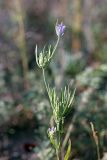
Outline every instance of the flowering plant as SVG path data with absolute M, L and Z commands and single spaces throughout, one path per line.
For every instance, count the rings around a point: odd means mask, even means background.
M 63 91 L 62 89 L 60 92 L 60 98 L 57 94 L 55 88 L 51 88 L 47 83 L 45 76 L 45 69 L 48 65 L 53 57 L 57 48 L 60 39 L 64 34 L 64 33 L 66 26 L 62 23 L 58 24 L 58 22 L 57 22 L 55 27 L 57 38 L 57 42 L 53 48 L 53 50 L 51 44 L 48 48 L 48 50 L 45 49 L 45 46 L 42 52 L 41 51 L 38 57 L 37 48 L 37 44 L 35 50 L 36 60 L 38 67 L 42 69 L 43 77 L 45 85 L 49 99 L 52 110 L 53 115 L 55 124 L 55 127 L 49 128 L 47 133 L 51 143 L 55 149 L 56 151 L 57 160 L 60 160 L 61 154 L 62 139 L 62 135 L 64 132 L 64 121 L 68 113 L 70 112 L 72 103 L 74 98 L 75 93 L 75 89 L 72 94 L 72 91 L 71 93 L 69 87 L 65 87 Z M 69 141 L 68 149 L 67 150 L 65 155 L 63 159 L 66 160 L 68 160 L 71 153 L 71 142 Z

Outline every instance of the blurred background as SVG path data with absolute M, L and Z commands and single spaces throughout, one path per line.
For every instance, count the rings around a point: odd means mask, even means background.
M 90 126 L 90 122 L 93 122 L 98 135 L 101 158 L 103 160 L 107 160 L 107 0 L 28 0 L 0 0 L 0 160 L 49 160 L 55 160 L 54 152 L 51 148 L 47 135 L 47 130 L 50 125 L 51 114 L 51 110 L 42 78 L 41 70 L 38 68 L 35 62 L 35 45 L 38 44 L 39 51 L 45 45 L 51 44 L 54 46 L 56 41 L 55 26 L 57 19 L 61 22 L 62 21 L 66 26 L 66 30 L 64 35 L 61 39 L 53 62 L 50 65 L 46 72 L 46 76 L 49 83 L 58 87 L 59 88 L 69 84 L 71 88 L 75 85 L 77 89 L 74 104 L 73 104 L 71 113 L 67 117 L 65 128 L 66 132 L 68 133 L 72 143 L 72 149 L 71 160 L 97 160 L 96 147 L 92 136 L 92 132 Z

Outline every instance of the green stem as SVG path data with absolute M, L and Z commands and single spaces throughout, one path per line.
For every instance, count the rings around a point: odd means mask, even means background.
M 42 67 L 43 78 L 46 90 L 47 90 L 48 95 L 49 95 L 48 90 L 48 86 L 46 81 L 44 69 Z
M 52 52 L 50 59 L 51 59 L 54 54 L 55 51 L 58 45 L 60 38 L 60 37 L 59 35 L 55 46 Z M 48 87 L 46 81 L 45 75 L 44 68 L 42 68 L 43 76 L 44 81 L 45 85 L 48 95 L 49 95 L 48 91 Z M 37 45 L 36 47 L 36 53 L 37 51 Z M 36 55 L 36 61 L 37 59 L 37 53 Z M 38 65 L 38 60 L 37 63 Z
M 100 154 L 99 145 L 100 144 L 96 143 L 97 153 L 98 160 L 100 160 Z
M 58 148 L 56 150 L 57 160 L 60 160 L 61 154 L 61 134 L 59 130 L 58 132 Z
M 58 136 L 59 145 L 59 149 L 60 151 L 61 141 L 61 134 L 59 130 L 58 133 L 59 131 Z
M 53 105 L 50 100 L 49 91 L 49 89 L 46 81 L 44 68 L 42 68 L 43 78 L 46 90 L 49 98 L 50 104 L 53 110 Z
M 59 156 L 60 152 L 60 130 L 58 133 L 58 142 L 59 146 L 57 150 L 56 148 L 56 152 L 57 160 L 60 160 Z M 49 97 L 48 86 L 46 81 L 44 69 L 42 67 L 43 78 L 46 90 L 47 90 L 48 95 Z
M 49 92 L 48 86 L 46 81 L 44 68 L 42 68 L 43 78 L 45 86 L 49 99 L 50 100 Z M 51 100 L 50 103 L 50 104 L 53 109 L 53 106 L 51 102 Z
M 58 36 L 58 38 L 54 48 L 51 55 L 50 60 L 52 58 L 58 45 L 60 38 L 60 36 Z

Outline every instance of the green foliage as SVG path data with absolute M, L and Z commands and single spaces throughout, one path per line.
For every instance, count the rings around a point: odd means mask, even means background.
M 61 90 L 60 93 L 61 93 L 60 97 L 57 96 L 55 88 L 51 89 L 52 88 L 48 87 L 48 93 L 49 97 L 53 112 L 54 117 L 58 128 L 56 129 L 60 130 L 58 129 L 61 122 L 63 126 L 64 122 L 64 118 L 65 120 L 67 113 L 68 115 L 71 110 L 71 106 L 74 98 L 75 93 L 75 89 L 73 92 L 74 93 L 71 93 L 69 87 L 67 89 L 65 86 L 64 90 Z
M 106 115 L 107 109 L 107 95 L 106 91 L 107 87 L 107 66 L 106 64 L 102 64 L 94 68 L 95 67 L 90 67 L 78 75 L 77 76 L 76 83 L 77 81 L 77 91 L 78 95 L 75 98 L 75 109 L 76 109 L 74 117 L 75 117 L 74 124 L 74 130 L 71 134 L 73 140 L 72 141 L 72 148 L 76 148 L 76 152 L 79 152 L 80 157 L 84 160 L 93 159 L 97 159 L 96 150 L 95 146 L 93 146 L 93 141 L 90 136 L 91 135 L 90 126 L 90 122 L 93 122 L 96 127 L 96 129 L 98 132 L 99 139 L 100 143 L 100 152 L 102 155 L 102 150 L 105 149 L 107 149 L 107 139 L 105 138 L 107 130 L 106 128 L 107 124 L 106 118 L 107 120 L 107 113 Z M 79 131 L 78 129 L 79 127 Z

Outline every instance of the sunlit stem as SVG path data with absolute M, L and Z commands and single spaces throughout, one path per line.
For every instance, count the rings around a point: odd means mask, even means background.
M 58 146 L 57 150 L 56 154 L 57 152 L 57 157 L 60 157 L 59 158 L 59 160 L 60 160 L 61 154 L 61 136 L 62 132 L 61 131 L 62 125 L 59 121 L 59 123 L 57 123 L 57 134 Z M 58 158 L 57 158 L 57 159 L 58 159 Z
M 60 38 L 60 37 L 59 35 L 57 41 L 53 50 L 50 58 L 52 58 L 58 45 Z
M 20 51 L 20 53 L 22 64 L 23 69 L 24 81 L 24 86 L 25 88 L 29 88 L 28 75 L 28 60 L 26 46 L 25 34 L 24 19 L 25 18 L 24 15 L 23 9 L 21 3 L 21 1 L 19 0 L 14 0 L 12 1 L 15 8 L 14 9 L 16 14 L 12 15 L 11 15 L 13 18 L 14 21 L 14 15 L 15 17 L 16 15 L 15 20 L 17 21 L 19 29 L 18 28 L 19 32 L 19 33 L 16 39 L 16 43 Z
M 60 142 L 61 144 L 60 139 L 61 139 L 60 136 L 60 130 L 58 133 L 58 148 L 56 148 L 56 152 L 57 160 L 60 160 L 60 150 L 61 152 L 60 147 Z
M 58 147 L 56 151 L 57 159 L 58 160 L 60 160 L 61 154 L 61 133 L 62 132 L 58 131 Z
M 97 142 L 96 146 L 97 150 L 97 154 L 98 160 L 100 160 L 100 153 L 99 144 Z
M 100 160 L 100 153 L 99 144 L 98 137 L 95 130 L 94 126 L 92 122 L 90 122 L 91 127 L 94 140 L 96 145 L 97 155 L 97 159 Z
M 35 52 L 36 62 L 38 66 L 39 68 L 40 66 L 38 60 L 37 50 L 37 46 L 36 44 Z
M 56 148 L 56 152 L 57 160 L 61 160 L 59 158 L 59 153 L 57 149 Z

